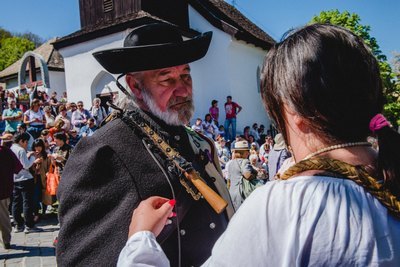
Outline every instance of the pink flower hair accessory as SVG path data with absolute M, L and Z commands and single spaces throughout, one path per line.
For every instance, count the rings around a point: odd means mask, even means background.
M 381 114 L 376 114 L 371 120 L 369 125 L 369 129 L 373 132 L 377 131 L 386 126 L 390 126 L 390 124 L 385 117 Z

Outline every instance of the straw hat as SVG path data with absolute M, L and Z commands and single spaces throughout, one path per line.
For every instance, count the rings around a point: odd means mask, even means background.
M 239 141 L 235 142 L 234 147 L 232 150 L 250 150 L 248 144 L 248 142 L 244 140 L 245 141 Z
M 275 145 L 273 147 L 274 150 L 281 150 L 286 148 L 286 144 L 282 134 L 281 135 L 280 133 L 276 135 L 274 139 L 275 143 Z

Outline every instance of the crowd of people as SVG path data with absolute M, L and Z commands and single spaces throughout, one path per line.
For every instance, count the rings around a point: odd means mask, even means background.
M 93 105 L 89 110 L 84 109 L 82 101 L 75 102 L 68 102 L 65 91 L 59 100 L 56 92 L 52 92 L 50 97 L 44 92 L 34 87 L 16 92 L 0 89 L 1 112 L 0 123 L 1 153 L 13 153 L 17 162 L 23 167 L 18 169 L 15 164 L 1 164 L 1 171 L 8 173 L 7 177 L 2 177 L 1 183 L 2 201 L 8 199 L 9 203 L 3 202 L 5 208 L 1 210 L 3 219 L 1 220 L 2 230 L 4 246 L 9 249 L 11 228 L 11 222 L 14 226 L 14 232 L 23 232 L 28 233 L 42 230 L 34 225 L 40 220 L 57 213 L 58 202 L 56 197 L 57 187 L 62 175 L 66 163 L 72 151 L 78 142 L 83 138 L 93 135 L 101 121 L 105 119 L 108 114 L 106 109 L 100 106 L 100 99 L 94 98 Z M 8 214 L 9 210 L 12 215 L 13 220 L 9 221 Z M 49 173 L 57 180 L 49 180 Z

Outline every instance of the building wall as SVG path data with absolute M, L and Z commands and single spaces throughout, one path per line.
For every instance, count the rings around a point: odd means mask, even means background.
M 66 89 L 65 72 L 55 71 L 49 71 L 49 76 L 50 84 L 49 93 L 51 93 L 54 91 L 58 92 L 57 93 L 57 97 L 59 100 L 62 96 L 62 93 L 67 90 Z
M 94 97 L 101 92 L 103 88 L 99 84 L 104 81 L 104 76 L 110 76 L 95 59 L 92 55 L 92 53 L 101 50 L 109 49 L 122 46 L 124 37 L 129 33 L 129 30 L 117 33 L 75 45 L 63 48 L 59 50 L 64 59 L 64 63 L 66 71 L 66 87 L 69 101 L 73 101 L 76 102 L 80 100 L 84 102 L 85 107 L 89 108 Z
M 202 60 L 192 63 L 194 84 L 194 91 L 196 95 L 196 108 L 195 117 L 202 117 L 207 113 L 213 99 L 219 100 L 220 117 L 219 122 L 223 123 L 225 118 L 224 105 L 226 101 L 226 96 L 231 95 L 234 101 L 243 107 L 242 112 L 238 114 L 237 123 L 237 131 L 242 132 L 244 127 L 248 125 L 251 126 L 255 121 L 259 124 L 263 124 L 268 128 L 270 124 L 270 120 L 267 115 L 262 103 L 257 80 L 257 68 L 261 68 L 266 51 L 244 42 L 236 40 L 226 33 L 216 28 L 207 21 L 194 9 L 189 7 L 190 27 L 200 32 L 213 31 L 213 36 L 210 48 L 206 56 Z

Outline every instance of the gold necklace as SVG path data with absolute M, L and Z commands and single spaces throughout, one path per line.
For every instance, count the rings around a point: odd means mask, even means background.
M 303 160 L 307 160 L 317 155 L 330 151 L 343 148 L 359 146 L 370 146 L 372 145 L 368 142 L 348 142 L 350 143 L 346 143 L 334 145 L 317 150 L 317 151 L 307 155 Z

